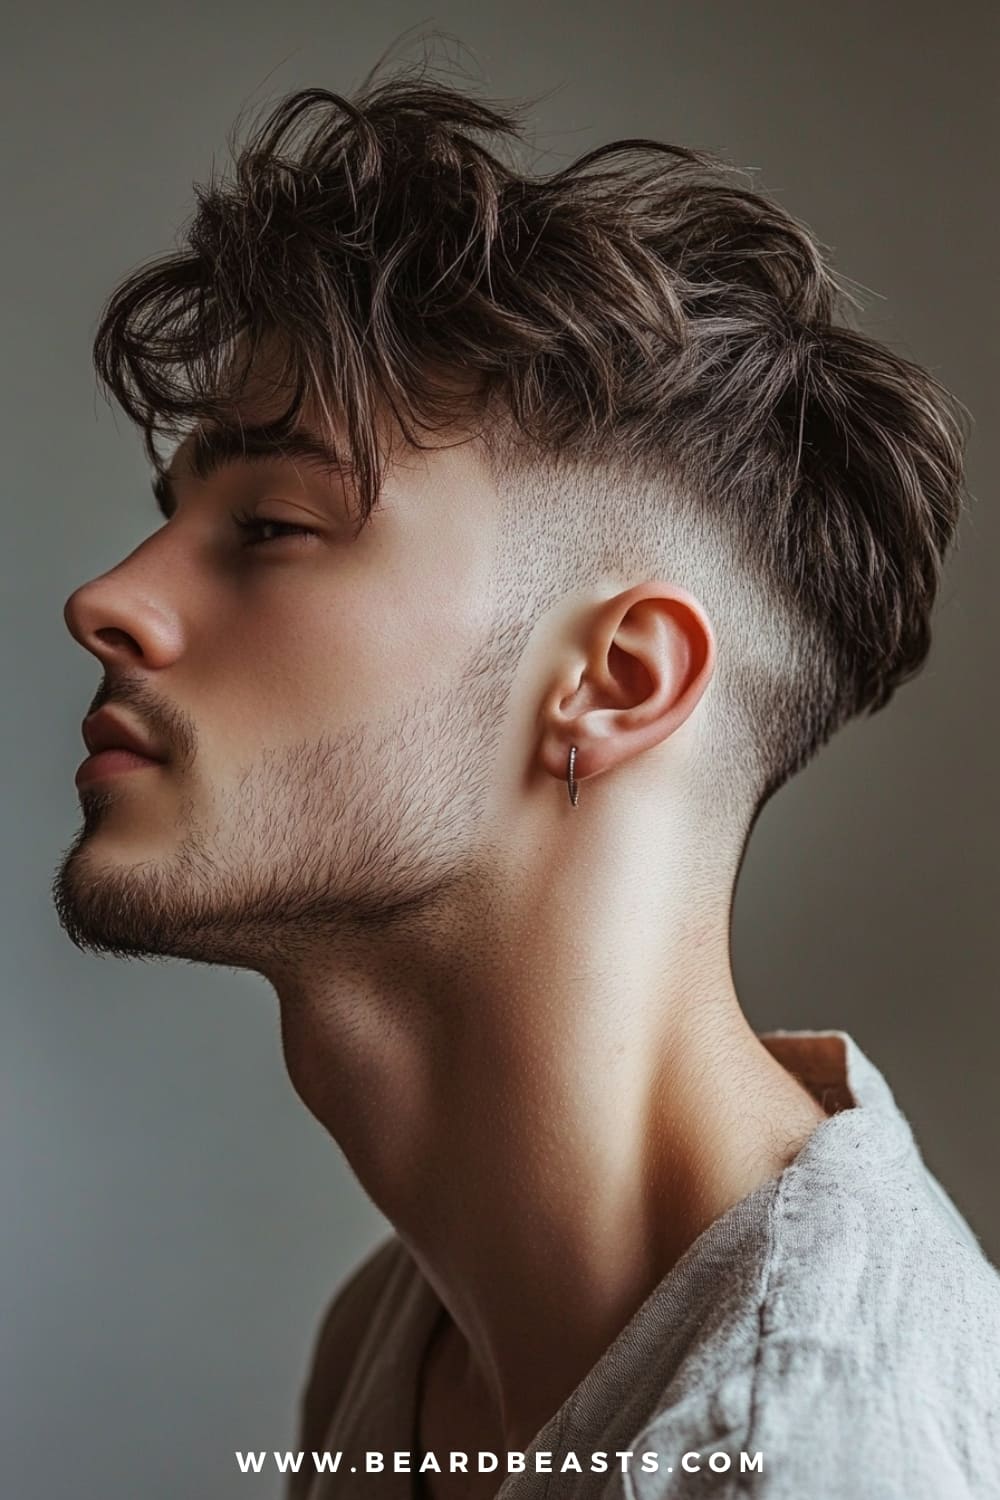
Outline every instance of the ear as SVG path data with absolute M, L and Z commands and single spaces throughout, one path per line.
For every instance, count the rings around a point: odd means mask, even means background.
M 570 746 L 577 746 L 574 774 L 578 781 L 597 775 L 662 742 L 688 719 L 708 685 L 714 669 L 716 645 L 711 623 L 699 601 L 680 585 L 652 579 L 605 600 L 581 622 L 577 640 L 541 708 L 540 761 L 551 775 L 565 780 Z

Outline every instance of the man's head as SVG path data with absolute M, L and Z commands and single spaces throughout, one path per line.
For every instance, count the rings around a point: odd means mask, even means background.
M 66 928 L 80 945 L 271 967 L 349 919 L 368 925 L 422 911 L 473 873 L 487 887 L 509 801 L 557 774 L 572 741 L 587 792 L 622 784 L 650 810 L 671 805 L 690 834 L 684 856 L 722 903 L 760 807 L 848 718 L 878 709 L 924 662 L 940 566 L 960 513 L 962 427 L 958 407 L 927 373 L 845 325 L 837 286 L 809 232 L 705 154 L 647 141 L 613 143 L 548 176 L 532 176 L 502 158 L 516 115 L 406 76 L 367 86 L 352 100 L 312 89 L 283 100 L 241 151 L 233 179 L 204 188 L 183 249 L 131 274 L 106 306 L 94 348 L 99 377 L 142 429 L 167 523 L 113 570 L 78 589 L 66 605 L 69 628 L 102 662 L 106 677 L 92 707 L 113 703 L 166 747 L 167 763 L 82 789 L 85 825 L 56 878 L 55 899 Z M 166 470 L 157 437 L 181 438 Z

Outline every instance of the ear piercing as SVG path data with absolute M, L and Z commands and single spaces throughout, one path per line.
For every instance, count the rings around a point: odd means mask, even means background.
M 579 785 L 575 778 L 574 771 L 577 749 L 575 745 L 570 747 L 567 769 L 567 782 L 570 800 L 573 807 L 577 806 L 579 794 Z

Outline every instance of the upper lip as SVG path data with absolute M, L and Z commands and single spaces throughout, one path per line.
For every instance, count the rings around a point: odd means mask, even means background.
M 110 749 L 126 749 L 154 760 L 163 761 L 166 757 L 157 745 L 139 730 L 106 708 L 86 717 L 82 725 L 83 738 L 89 752 L 93 754 Z

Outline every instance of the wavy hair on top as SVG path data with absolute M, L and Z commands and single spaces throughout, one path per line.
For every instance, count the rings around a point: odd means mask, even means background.
M 518 168 L 522 106 L 486 102 L 407 70 L 385 79 L 368 78 L 351 99 L 314 87 L 285 96 L 237 151 L 233 176 L 195 187 L 197 206 L 179 249 L 133 271 L 105 303 L 93 349 L 98 378 L 142 431 L 149 460 L 162 473 L 157 435 L 181 436 L 193 422 L 224 421 L 263 342 L 280 335 L 280 382 L 293 392 L 275 431 L 290 434 L 309 400 L 336 422 L 362 526 L 376 507 L 387 461 L 381 417 L 388 410 L 411 444 L 468 418 L 512 502 L 511 581 L 526 602 L 588 578 L 666 570 L 704 599 L 720 645 L 707 711 L 720 731 L 711 800 L 739 806 L 749 827 L 766 800 L 850 716 L 879 709 L 925 661 L 941 565 L 960 516 L 967 413 L 927 371 L 850 326 L 850 308 L 814 235 L 713 154 L 647 139 L 615 140 L 544 176 Z M 443 371 L 463 374 L 462 395 Z

